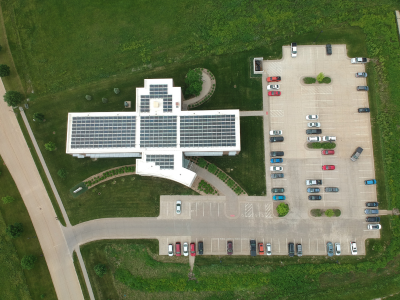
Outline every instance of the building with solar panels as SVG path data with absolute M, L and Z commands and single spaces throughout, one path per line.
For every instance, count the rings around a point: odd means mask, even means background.
M 176 181 L 190 187 L 196 178 L 196 174 L 188 168 L 189 162 L 185 157 L 194 156 L 220 156 L 225 155 L 234 156 L 240 152 L 240 121 L 239 110 L 181 111 L 181 88 L 173 86 L 173 79 L 145 79 L 143 88 L 136 88 L 136 112 L 68 113 L 68 122 L 66 153 L 79 158 L 103 158 L 136 157 L 136 173 L 140 175 L 161 177 Z

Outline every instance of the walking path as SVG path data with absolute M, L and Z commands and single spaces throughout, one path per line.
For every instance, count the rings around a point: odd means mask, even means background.
M 255 116 L 264 116 L 265 114 L 265 112 L 263 111 L 240 111 L 240 117 Z
M 214 83 L 215 85 L 215 79 L 213 80 L 207 72 L 206 69 L 202 69 L 202 79 L 203 81 L 202 90 L 199 96 L 192 98 L 188 100 L 184 100 L 184 104 L 186 105 L 193 104 L 195 103 L 203 100 L 211 90 L 213 85 Z

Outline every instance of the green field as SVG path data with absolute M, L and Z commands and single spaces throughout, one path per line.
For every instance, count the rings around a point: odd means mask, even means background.
M 11 196 L 15 198 L 15 202 L 7 204 L 0 202 L 0 294 L 0 298 L 5 300 L 36 299 L 40 299 L 40 295 L 45 294 L 45 299 L 57 299 L 48 268 L 45 260 L 42 256 L 42 251 L 29 215 L 27 210 L 16 186 L 7 168 L 3 163 L 3 161 L 0 157 L 0 198 L 7 196 Z M 23 224 L 24 231 L 22 235 L 15 239 L 10 239 L 5 233 L 5 226 L 19 222 Z M 21 258 L 27 254 L 32 254 L 39 257 L 33 270 L 22 270 L 20 262 Z

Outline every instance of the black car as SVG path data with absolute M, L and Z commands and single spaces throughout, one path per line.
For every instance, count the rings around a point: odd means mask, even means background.
M 378 207 L 379 203 L 377 202 L 367 202 L 366 205 L 366 207 Z
M 366 220 L 366 222 L 379 222 L 380 221 L 380 217 L 367 217 Z
M 288 246 L 288 251 L 289 257 L 293 257 L 295 253 L 294 243 L 289 243 Z
M 365 113 L 370 112 L 370 109 L 368 108 L 359 108 L 358 111 L 358 113 Z
M 256 240 L 250 240 L 250 255 L 252 256 L 256 256 Z
M 320 129 L 307 129 L 306 132 L 306 134 L 322 134 L 322 130 Z
M 284 193 L 285 189 L 284 191 L 284 188 L 272 188 L 271 191 L 273 193 Z
M 282 151 L 272 151 L 271 153 L 270 151 L 270 156 L 273 157 L 284 156 L 284 152 Z
M 326 47 L 326 53 L 327 55 L 331 55 L 332 53 L 332 48 L 331 44 L 327 44 Z
M 367 86 L 357 86 L 357 91 L 368 91 L 369 89 L 369 87 Z
M 280 178 L 284 178 L 284 173 L 272 173 L 271 176 L 272 179 Z
M 271 143 L 274 142 L 282 142 L 284 141 L 284 137 L 278 136 L 274 137 L 270 137 L 270 141 Z
M 199 255 L 203 255 L 203 243 L 204 242 L 200 241 L 198 243 L 198 253 Z
M 307 199 L 312 200 L 320 200 L 323 198 L 319 195 L 311 195 L 307 197 L 309 198 Z
M 339 188 L 335 187 L 325 187 L 325 192 L 339 192 Z

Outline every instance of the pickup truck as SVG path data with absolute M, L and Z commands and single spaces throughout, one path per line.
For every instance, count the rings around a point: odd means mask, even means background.
M 306 180 L 306 185 L 322 185 L 322 180 Z
M 357 160 L 361 154 L 363 150 L 361 147 L 357 147 L 356 151 L 355 151 L 351 157 L 351 159 L 353 162 Z
M 256 240 L 250 240 L 250 255 L 252 256 L 256 256 Z

